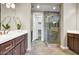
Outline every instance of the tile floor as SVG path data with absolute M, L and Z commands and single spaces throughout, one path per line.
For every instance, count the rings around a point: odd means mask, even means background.
M 43 42 L 41 40 L 37 40 L 33 42 L 32 43 L 32 50 L 31 51 L 26 53 L 26 55 L 75 55 L 77 54 L 69 50 L 64 49 L 66 50 L 64 50 L 60 48 L 59 47 L 57 44 L 49 44 L 48 46 Z

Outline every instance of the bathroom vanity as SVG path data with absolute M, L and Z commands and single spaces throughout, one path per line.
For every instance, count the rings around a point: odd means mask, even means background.
M 7 34 L 3 35 L 0 35 L 0 55 L 24 55 L 26 53 L 27 47 L 27 31 L 23 30 L 24 31 L 12 31 Z
M 68 45 L 69 49 L 79 54 L 79 32 L 75 31 L 76 32 L 72 31 L 74 32 L 68 32 L 67 37 L 68 40 L 66 41 L 68 41 Z

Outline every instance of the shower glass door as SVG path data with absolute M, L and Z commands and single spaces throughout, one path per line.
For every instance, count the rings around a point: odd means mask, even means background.
M 48 44 L 55 44 L 59 43 L 59 16 L 57 15 L 52 15 L 54 16 L 50 15 L 48 16 L 46 16 L 45 21 L 45 32 L 46 30 L 45 35 L 46 37 L 45 38 Z

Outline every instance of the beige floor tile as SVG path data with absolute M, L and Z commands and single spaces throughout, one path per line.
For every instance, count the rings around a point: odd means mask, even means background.
M 49 46 L 45 45 L 45 43 L 39 40 L 35 40 L 37 41 L 32 42 L 32 50 L 31 51 L 26 53 L 26 55 L 75 55 L 77 54 L 69 50 L 65 50 L 67 49 L 63 50 L 59 47 L 59 45 L 55 44 L 51 44 L 47 45 Z

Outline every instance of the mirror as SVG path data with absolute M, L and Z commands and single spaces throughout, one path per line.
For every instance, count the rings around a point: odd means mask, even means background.
M 5 26 L 8 24 L 10 27 L 9 31 L 12 30 L 16 29 L 15 28 L 14 26 L 15 26 L 13 19 L 14 16 L 16 16 L 16 8 L 10 8 L 12 7 L 8 8 L 6 6 L 6 2 L 5 4 L 1 4 L 1 30 L 5 30 L 4 25 Z M 2 26 L 3 24 L 4 26 Z

